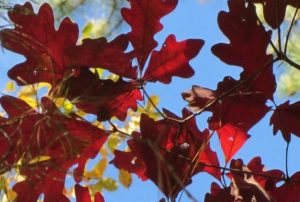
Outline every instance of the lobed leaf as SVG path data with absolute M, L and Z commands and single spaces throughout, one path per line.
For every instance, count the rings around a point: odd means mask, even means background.
M 172 11 L 176 6 L 179 0 L 129 0 L 131 8 L 122 8 L 121 12 L 124 19 L 131 27 L 131 32 L 129 32 L 129 38 L 131 43 L 134 48 L 134 52 L 137 58 L 140 70 L 142 71 L 144 67 L 146 61 L 151 51 L 158 45 L 153 36 L 163 28 L 162 24 L 160 23 L 160 19 Z
M 189 66 L 189 61 L 197 55 L 204 43 L 204 41 L 197 39 L 189 39 L 181 42 L 177 42 L 174 35 L 169 35 L 165 41 L 160 51 L 153 51 L 147 68 L 143 77 L 144 80 L 153 82 L 158 81 L 162 82 L 167 84 L 171 82 L 171 76 L 177 76 L 187 78 L 191 77 L 194 73 L 194 71 L 190 65 Z
M 300 118 L 300 102 L 292 103 L 294 104 L 289 104 L 289 101 L 288 101 L 276 107 L 276 108 L 271 117 L 270 122 L 273 126 L 273 131 L 274 135 L 280 130 L 285 141 L 290 142 L 292 133 L 298 137 L 300 137 L 300 128 L 299 124 Z

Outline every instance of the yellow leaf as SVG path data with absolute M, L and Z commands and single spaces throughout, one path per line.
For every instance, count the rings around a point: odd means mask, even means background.
M 104 147 L 102 147 L 100 151 L 100 155 L 101 154 L 103 158 L 105 158 L 109 155 L 109 151 Z
M 91 71 L 97 75 L 97 76 L 102 77 L 104 73 L 105 70 L 101 68 L 91 68 Z
M 107 159 L 104 158 L 102 159 L 95 165 L 91 171 L 86 171 L 84 174 L 85 177 L 89 179 L 98 179 L 102 177 L 106 168 L 108 163 Z
M 18 97 L 23 100 L 32 107 L 34 108 L 38 106 L 37 99 L 37 91 L 42 88 L 46 87 L 48 92 L 49 88 L 50 90 L 50 85 L 44 82 L 42 82 L 37 84 L 31 85 L 29 85 L 22 87 L 18 93 Z
M 146 111 L 152 111 L 156 109 L 154 108 L 153 104 L 157 106 L 159 102 L 159 96 L 152 95 L 154 96 L 150 96 L 150 98 L 153 103 L 152 105 L 152 103 L 148 101 L 145 108 Z
M 88 114 L 81 110 L 78 110 L 76 113 L 78 116 L 83 117 L 87 115 Z
M 69 113 L 73 112 L 74 110 L 74 105 L 68 100 L 64 98 L 58 98 L 54 100 L 55 103 L 58 108 L 62 108 L 64 111 L 64 112 L 68 114 Z
M 128 171 L 121 169 L 119 171 L 119 180 L 124 187 L 129 188 L 132 182 L 132 178 L 131 175 Z
M 115 82 L 117 82 L 119 78 L 119 76 L 115 74 L 110 74 L 107 78 Z
M 0 176 L 0 191 L 4 189 L 5 189 L 6 185 L 6 180 L 4 176 Z
M 13 81 L 10 81 L 6 83 L 5 91 L 7 92 L 11 92 L 15 91 L 16 87 L 15 89 L 15 85 Z
M 38 105 L 37 99 L 33 97 L 31 97 L 19 96 L 19 98 L 23 100 L 29 105 L 33 108 L 36 108 Z
M 33 164 L 45 161 L 49 160 L 51 158 L 48 156 L 39 156 L 29 161 L 29 164 Z
M 92 192 L 95 193 L 99 191 L 102 191 L 103 188 L 102 183 L 102 179 L 99 179 L 101 180 L 97 180 L 99 181 L 95 184 L 90 185 L 89 187 Z
M 115 135 L 111 135 L 108 140 L 107 143 L 107 145 L 111 152 L 115 152 L 113 151 L 119 146 L 121 141 L 119 137 Z
M 83 30 L 83 38 L 97 38 L 104 35 L 106 30 L 107 30 L 107 25 L 108 27 L 107 21 L 102 19 L 96 20 L 91 19 L 84 27 Z
M 11 189 L 10 188 L 7 192 L 7 197 L 8 201 L 14 201 L 17 196 L 17 193 L 15 192 Z
M 105 178 L 101 179 L 101 183 L 103 188 L 109 191 L 114 191 L 118 189 L 118 184 L 113 178 L 107 177 L 109 178 Z

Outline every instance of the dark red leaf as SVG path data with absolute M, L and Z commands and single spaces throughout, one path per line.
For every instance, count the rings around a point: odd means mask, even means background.
M 234 196 L 231 195 L 230 191 L 231 191 L 229 187 L 224 188 L 226 189 L 221 189 L 219 185 L 213 182 L 211 185 L 211 191 L 210 195 L 208 192 L 205 196 L 205 202 L 234 202 Z
M 291 138 L 291 134 L 293 134 L 299 137 L 300 137 L 300 127 L 299 123 L 300 119 L 300 102 L 292 103 L 294 104 L 289 104 L 289 101 L 288 101 L 276 107 L 276 108 L 271 117 L 270 122 L 273 126 L 273 133 L 275 134 L 280 130 L 282 134 L 284 139 L 288 142 L 289 142 Z
M 276 184 L 284 179 L 284 173 L 279 170 L 271 170 L 267 171 L 261 161 L 261 157 L 256 157 L 251 160 L 247 166 L 243 165 L 243 163 L 241 159 L 236 160 L 232 160 L 230 165 L 231 169 L 233 169 L 229 175 L 232 181 L 231 190 L 232 188 L 232 193 L 236 199 L 242 199 L 246 201 L 252 201 L 250 200 L 265 202 L 282 201 L 280 200 L 275 200 L 274 196 L 272 192 L 274 192 L 276 188 Z M 249 174 L 253 172 L 253 175 Z M 240 172 L 236 170 L 242 171 Z
M 48 98 L 42 98 L 41 104 L 43 111 L 40 113 L 32 109 L 23 101 L 10 96 L 2 96 L 0 101 L 4 110 L 8 112 L 9 117 L 2 122 L 0 143 L 4 150 L 0 150 L 0 154 L 3 159 L 1 166 L 1 171 L 7 171 L 21 160 L 20 173 L 26 177 L 26 180 L 17 183 L 13 188 L 18 194 L 17 201 L 36 201 L 40 194 L 44 193 L 45 201 L 67 201 L 66 197 L 63 195 L 64 181 L 69 168 L 77 163 L 79 168 L 75 169 L 74 175 L 76 182 L 80 181 L 83 173 L 83 169 L 87 160 L 96 156 L 108 136 L 104 131 L 72 114 L 66 116 L 60 112 Z M 51 159 L 42 162 L 30 163 L 31 160 L 39 156 L 46 156 Z
M 226 163 L 230 161 L 235 154 L 244 144 L 250 136 L 250 135 L 247 134 L 242 130 L 230 124 L 226 124 L 221 128 L 217 130 L 218 135 L 221 145 L 223 151 L 225 156 L 225 161 Z
M 159 81 L 167 84 L 171 82 L 172 76 L 177 76 L 185 78 L 191 77 L 194 73 L 194 71 L 190 65 L 189 66 L 189 61 L 196 56 L 205 42 L 199 39 L 190 39 L 183 41 L 177 42 L 174 35 L 167 36 L 167 38 L 162 47 L 160 51 L 153 51 L 151 56 L 150 61 L 143 78 L 144 80 L 153 81 Z
M 300 201 L 300 191 L 299 193 L 300 187 L 300 183 L 299 185 L 300 177 L 300 172 L 297 172 L 293 174 L 284 184 L 277 188 L 277 186 L 273 191 L 272 189 L 271 193 L 273 197 L 276 201 L 285 202 L 296 202 Z
M 103 195 L 99 192 L 98 191 L 95 195 L 95 202 L 105 202 Z
M 175 199 L 179 191 L 185 186 L 191 183 L 191 177 L 201 171 L 205 171 L 220 179 L 220 172 L 214 169 L 205 169 L 201 163 L 208 163 L 216 165 L 220 165 L 219 164 L 216 154 L 210 150 L 208 143 L 209 139 L 208 131 L 200 132 L 197 127 L 195 120 L 191 119 L 180 127 L 176 122 L 165 119 L 155 121 L 144 114 L 141 117 L 140 127 L 141 133 L 133 132 L 133 139 L 128 141 L 131 152 L 126 153 L 122 152 L 117 152 L 117 157 L 113 162 L 118 164 L 116 166 L 130 171 L 137 172 L 136 167 L 132 164 L 132 160 L 138 161 L 136 160 L 142 161 L 146 169 L 144 174 L 156 184 L 166 196 L 172 199 Z M 167 111 L 164 112 L 169 116 L 175 118 L 173 114 Z M 187 111 L 183 111 L 184 117 L 191 115 Z M 119 154 L 122 154 L 124 158 L 120 158 Z M 128 159 L 126 164 L 126 158 Z
M 55 85 L 58 80 L 62 79 L 66 72 L 67 66 L 65 63 L 65 50 L 75 45 L 78 37 L 78 28 L 76 24 L 72 23 L 69 18 L 64 19 L 57 30 L 55 30 L 54 23 L 54 19 L 51 7 L 47 4 L 43 4 L 37 14 L 35 14 L 30 3 L 25 3 L 23 6 L 17 5 L 8 13 L 9 17 L 16 25 L 14 29 L 5 29 L 1 30 L 0 35 L 3 46 L 8 49 L 21 54 L 25 56 L 27 60 L 23 63 L 17 65 L 8 72 L 9 77 L 15 80 L 20 85 L 32 84 L 38 82 L 45 81 Z
M 35 14 L 30 3 L 27 3 L 22 6 L 17 4 L 8 14 L 10 19 L 16 25 L 14 29 L 3 29 L 0 33 L 1 40 L 3 47 L 25 56 L 26 61 L 13 67 L 8 73 L 9 77 L 17 81 L 18 85 L 22 85 L 33 84 L 39 82 L 47 82 L 55 86 L 64 78 L 76 76 L 80 68 L 84 68 L 97 67 L 106 68 L 112 72 L 118 74 L 132 78 L 136 78 L 136 68 L 132 68 L 131 63 L 133 56 L 131 53 L 124 53 L 128 44 L 128 40 L 126 36 L 122 35 L 118 37 L 109 44 L 105 38 L 93 39 L 85 39 L 81 45 L 76 46 L 78 35 L 78 28 L 77 24 L 71 22 L 70 18 L 65 18 L 61 23 L 57 31 L 54 26 L 54 19 L 51 7 L 47 4 L 43 4 L 38 13 Z
M 265 114 L 269 111 L 269 107 L 266 104 L 266 100 L 264 96 L 259 92 L 249 87 L 239 87 L 240 83 L 234 79 L 230 77 L 225 77 L 223 81 L 219 83 L 217 89 L 215 93 L 216 97 L 223 97 L 216 104 L 212 106 L 210 110 L 213 112 L 213 116 L 209 120 L 210 128 L 215 130 L 229 123 L 243 130 L 247 133 L 250 128 L 254 126 L 257 122 L 263 118 Z
M 221 172 L 219 168 L 217 168 L 219 165 L 220 167 L 219 161 L 217 155 L 217 153 L 211 150 L 210 145 L 210 143 L 208 142 L 205 147 L 203 151 L 200 153 L 199 160 L 200 163 L 204 163 L 203 171 L 207 172 L 208 173 L 214 177 L 219 180 L 221 180 Z M 204 165 L 206 164 L 216 166 L 216 167 L 206 166 Z M 207 131 L 206 133 L 208 133 Z
M 300 6 L 300 2 L 297 0 L 287 0 L 289 5 L 294 6 L 292 7 L 299 8 Z
M 281 24 L 283 22 L 285 15 L 286 7 L 288 3 L 286 0 L 252 0 L 253 3 L 261 3 L 263 6 L 263 11 L 264 17 L 266 21 L 273 29 L 277 29 Z
M 162 29 L 163 27 L 160 22 L 160 19 L 172 11 L 176 7 L 178 0 L 129 0 L 131 8 L 124 8 L 121 10 L 124 20 L 130 25 L 132 29 L 129 34 L 129 38 L 134 48 L 137 58 L 140 70 L 142 70 L 148 57 L 151 52 L 157 45 L 157 43 L 154 38 L 154 35 Z
M 272 99 L 275 88 L 275 79 L 272 70 L 272 56 L 265 54 L 271 38 L 271 32 L 266 32 L 263 27 L 258 24 L 254 7 L 250 6 L 246 7 L 246 2 L 243 0 L 228 0 L 229 12 L 221 11 L 218 17 L 218 21 L 220 28 L 230 41 L 230 44 L 217 44 L 212 47 L 212 52 L 224 62 L 231 65 L 241 66 L 244 70 L 241 74 L 241 80 L 249 80 L 248 85 L 251 85 L 251 88 L 265 96 L 267 98 Z
M 121 76 L 136 79 L 137 75 L 137 69 L 132 67 L 131 62 L 133 58 L 133 54 L 129 53 L 125 54 L 124 52 L 128 45 L 128 37 L 125 35 L 120 35 L 108 44 L 106 38 L 90 39 L 84 39 L 81 45 L 79 45 L 73 48 L 68 50 L 68 55 L 70 62 L 70 66 L 74 66 L 74 68 L 79 67 L 99 67 L 104 68 L 112 72 Z
M 35 165 L 36 166 L 30 167 L 30 166 L 22 168 L 20 174 L 26 176 L 26 180 L 17 183 L 13 186 L 13 190 L 18 194 L 15 202 L 34 202 L 38 200 L 40 194 L 44 193 L 44 202 L 51 202 L 55 201 L 64 202 L 69 202 L 69 199 L 63 194 L 65 179 L 68 169 L 71 165 L 70 161 L 65 160 L 65 162 L 58 162 L 50 161 Z
M 213 116 L 208 120 L 210 129 L 216 130 L 222 127 L 227 124 L 230 124 L 238 128 L 242 129 L 246 133 L 253 126 L 269 111 L 269 107 L 266 106 L 266 100 L 265 96 L 248 86 L 241 85 L 241 81 L 238 81 L 230 77 L 225 77 L 223 81 L 218 84 L 217 90 L 214 91 L 206 88 L 201 87 L 193 86 L 192 90 L 186 91 L 182 93 L 184 99 L 189 102 L 189 106 L 190 110 L 196 113 L 203 111 L 209 111 L 213 112 Z
M 115 150 L 114 152 L 115 158 L 109 163 L 113 163 L 115 167 L 126 170 L 131 173 L 135 173 L 137 175 L 143 180 L 149 179 L 145 175 L 146 166 L 145 166 L 144 162 L 137 158 L 135 153 L 131 152 L 125 152 L 117 150 Z
M 90 196 L 88 187 L 84 187 L 78 184 L 75 185 L 75 190 L 76 202 L 91 202 L 91 196 Z
M 216 99 L 214 91 L 210 89 L 194 85 L 193 85 L 191 90 L 189 90 L 185 91 L 181 94 L 183 99 L 189 103 L 189 109 L 194 112 L 197 112 L 206 108 L 209 103 Z
M 142 100 L 142 97 L 140 91 L 136 82 L 127 82 L 121 79 L 121 78 L 117 81 L 99 79 L 96 75 L 86 69 L 81 71 L 80 76 L 68 79 L 62 86 L 64 87 L 58 92 L 53 92 L 58 96 L 62 96 L 67 98 L 79 108 L 87 113 L 89 113 L 97 115 L 99 121 L 104 121 L 109 119 L 114 116 L 121 120 L 125 119 L 127 114 L 127 110 L 130 108 L 135 111 L 137 108 L 137 100 Z
M 8 96 L 2 96 L 0 99 L 1 104 L 4 109 L 9 117 L 15 117 L 22 116 L 25 114 L 29 114 L 30 112 L 34 112 L 36 111 L 24 101 L 20 99 L 14 97 Z

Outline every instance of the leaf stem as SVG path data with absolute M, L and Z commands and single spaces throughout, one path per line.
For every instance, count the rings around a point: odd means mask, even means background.
M 131 135 L 125 132 L 120 130 L 121 129 L 117 129 L 119 128 L 113 123 L 112 122 L 110 119 L 109 121 L 108 121 L 111 126 L 112 126 L 113 130 L 112 131 L 108 131 L 108 132 L 112 132 L 113 133 L 118 132 L 128 137 L 133 137 Z
M 255 73 L 246 79 L 241 81 L 235 86 L 229 90 L 225 92 L 215 99 L 211 101 L 204 107 L 199 110 L 193 114 L 190 115 L 183 119 L 177 119 L 170 117 L 164 117 L 170 120 L 177 121 L 175 122 L 183 123 L 189 120 L 194 117 L 199 115 L 204 111 L 219 101 L 233 92 L 248 82 L 255 78 L 268 67 L 269 67 L 269 65 L 274 63 L 280 60 L 278 57 L 268 62 L 260 69 Z
M 156 110 L 163 118 L 167 118 L 166 117 L 162 111 L 158 108 L 152 100 L 147 92 L 144 87 L 144 86 L 141 85 L 140 87 L 142 90 L 144 94 L 147 98 L 151 104 Z
M 289 171 L 288 166 L 288 158 L 289 148 L 290 142 L 287 142 L 286 146 L 285 155 L 285 162 L 286 176 L 287 180 L 289 177 L 289 172 L 288 169 Z
M 297 14 L 299 10 L 300 4 L 300 0 L 298 3 L 298 7 L 297 7 L 292 19 L 288 32 L 286 38 L 284 50 L 284 55 L 288 54 L 287 53 L 287 49 L 289 41 L 289 39 L 291 32 L 292 29 L 295 21 L 296 19 Z

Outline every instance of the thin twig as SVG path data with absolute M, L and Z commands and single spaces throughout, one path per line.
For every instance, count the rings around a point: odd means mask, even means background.
M 278 24 L 277 32 L 278 38 L 279 53 L 282 53 L 282 49 L 281 38 L 281 28 L 279 22 L 279 2 L 281 1 L 277 1 L 276 12 L 277 16 L 276 14 L 276 20 Z
M 203 167 L 210 167 L 218 169 L 225 171 L 236 172 L 244 174 L 246 174 L 263 177 L 266 178 L 273 179 L 281 181 L 288 181 L 300 184 L 300 181 L 298 180 L 293 180 L 289 178 L 284 175 L 281 177 L 271 175 L 258 172 L 257 172 L 242 170 L 234 168 L 228 168 L 223 166 L 211 164 L 199 161 L 197 165 L 199 167 L 203 169 Z M 180 155 L 171 151 L 167 150 L 164 149 L 160 147 L 160 149 L 165 150 L 163 151 L 171 153 L 175 155 L 179 158 L 181 158 L 191 163 L 192 163 L 192 159 L 186 156 Z
M 254 8 L 255 12 L 256 18 L 258 22 L 261 27 L 265 28 L 263 24 L 257 15 L 256 11 L 256 7 L 252 1 L 251 0 L 247 0 L 248 5 L 252 6 Z M 276 54 L 276 55 L 280 55 L 280 53 L 278 49 L 276 47 L 271 38 L 269 42 L 272 48 Z
M 148 94 L 144 87 L 144 86 L 141 85 L 140 87 L 142 90 L 144 94 L 152 105 L 160 115 L 164 118 L 166 118 L 166 117 L 162 111 L 157 107 Z
M 286 38 L 284 50 L 284 55 L 288 54 L 287 53 L 287 49 L 289 41 L 289 39 L 291 32 L 292 29 L 295 21 L 296 19 L 297 14 L 299 9 L 300 4 L 300 0 L 298 3 L 298 7 L 297 7 L 292 19 L 288 32 Z
M 289 57 L 285 56 L 284 58 L 281 58 L 290 65 L 299 70 L 300 70 L 300 65 L 297 63 L 291 60 Z
M 204 107 L 199 110 L 193 114 L 192 114 L 188 116 L 183 119 L 178 119 L 171 117 L 165 116 L 165 118 L 176 122 L 183 123 L 189 120 L 194 117 L 199 115 L 213 105 L 225 97 L 229 95 L 236 90 L 245 84 L 250 81 L 254 78 L 256 78 L 256 76 L 265 70 L 271 64 L 276 62 L 280 60 L 280 58 L 276 58 L 268 62 L 258 71 L 249 77 L 247 79 L 243 80 L 235 86 L 229 90 L 225 92 L 221 95 L 215 99 L 211 101 Z
M 285 163 L 286 175 L 288 179 L 289 177 L 289 172 L 288 169 L 289 171 L 288 166 L 288 158 L 289 148 L 290 142 L 287 142 L 285 153 Z
M 131 135 L 125 132 L 120 130 L 121 129 L 117 129 L 119 128 L 113 123 L 112 122 L 111 120 L 108 120 L 109 124 L 112 126 L 113 130 L 109 132 L 116 133 L 114 132 L 118 132 L 128 137 L 133 137 Z

